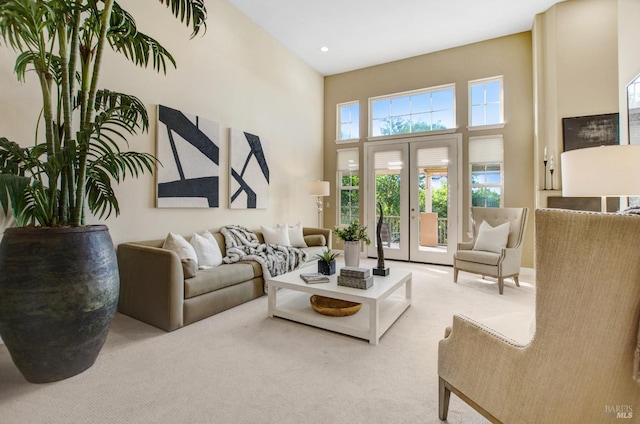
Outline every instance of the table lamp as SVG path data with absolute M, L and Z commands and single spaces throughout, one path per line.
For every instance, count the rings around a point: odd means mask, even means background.
M 601 211 L 606 213 L 606 197 L 635 196 L 640 196 L 640 145 L 608 145 L 602 146 L 585 148 L 568 151 L 561 154 L 562 194 L 566 197 L 601 197 Z

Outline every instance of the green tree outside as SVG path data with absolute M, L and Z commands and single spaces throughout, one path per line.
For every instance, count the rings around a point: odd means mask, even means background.
M 391 117 L 382 119 L 383 125 L 380 129 L 381 135 L 386 136 L 390 135 L 411 133 L 424 132 L 446 129 L 448 128 L 439 121 L 433 124 L 429 124 L 425 122 L 419 122 L 413 123 L 409 120 L 401 117 Z

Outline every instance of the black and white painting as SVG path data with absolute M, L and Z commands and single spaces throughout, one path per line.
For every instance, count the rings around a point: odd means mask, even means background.
M 219 206 L 219 123 L 160 105 L 158 109 L 157 144 L 157 156 L 162 165 L 158 167 L 157 176 L 157 208 L 214 208 Z
M 264 209 L 268 207 L 269 201 L 269 182 L 270 178 L 269 167 L 269 142 L 256 135 L 232 128 L 230 132 L 230 192 L 230 209 Z

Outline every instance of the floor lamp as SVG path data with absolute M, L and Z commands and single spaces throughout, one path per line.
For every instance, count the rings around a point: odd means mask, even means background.
M 323 210 L 322 197 L 329 196 L 330 192 L 330 186 L 328 181 L 318 181 L 313 182 L 309 183 L 309 195 L 316 196 L 317 198 L 318 225 L 318 228 L 322 228 L 322 224 L 321 215 Z
M 601 211 L 606 213 L 606 197 L 640 196 L 640 145 L 609 145 L 578 149 L 561 153 L 562 193 L 564 197 L 601 197 Z

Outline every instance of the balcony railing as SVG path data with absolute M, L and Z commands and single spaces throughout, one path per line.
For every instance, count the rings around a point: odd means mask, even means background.
M 400 243 L 400 222 L 401 220 L 399 216 L 384 216 L 384 222 L 389 226 L 390 240 L 391 243 Z M 438 245 L 447 245 L 448 239 L 447 240 L 448 228 L 448 222 L 447 218 L 438 218 L 437 223 L 437 230 L 438 234 L 437 238 L 438 242 Z M 379 217 L 376 217 L 376 223 L 377 221 Z

